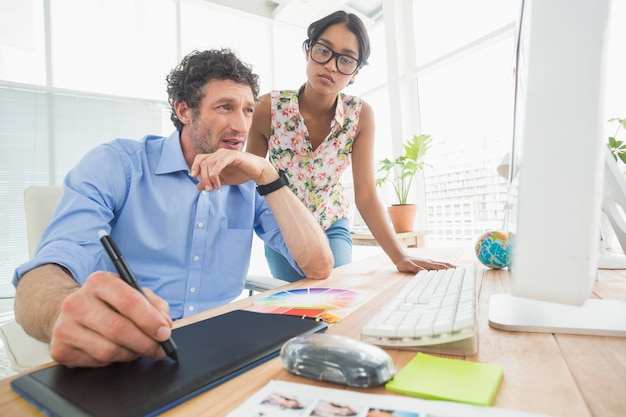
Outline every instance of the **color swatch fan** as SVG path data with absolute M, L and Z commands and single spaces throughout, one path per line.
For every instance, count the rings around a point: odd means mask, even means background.
M 343 289 L 327 288 L 301 288 L 299 289 L 287 290 L 278 292 L 255 300 L 254 305 L 259 306 L 290 308 L 298 309 L 327 310 L 346 308 L 361 302 L 361 297 L 357 292 Z

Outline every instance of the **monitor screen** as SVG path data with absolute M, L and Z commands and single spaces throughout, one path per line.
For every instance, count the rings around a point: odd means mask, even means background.
M 622 303 L 623 312 L 617 314 L 617 329 L 594 329 L 604 326 L 605 317 L 601 311 L 611 303 L 598 304 L 589 300 L 597 274 L 597 267 L 606 147 L 603 138 L 603 127 L 606 120 L 603 110 L 605 32 L 608 18 L 609 0 L 584 0 L 573 2 L 566 0 L 522 0 L 517 30 L 515 75 L 514 136 L 511 154 L 510 184 L 517 197 L 513 208 L 514 218 L 510 293 L 491 296 L 489 319 L 490 326 L 507 330 L 596 334 L 626 334 L 626 303 Z M 593 323 L 588 323 L 589 316 L 595 316 Z

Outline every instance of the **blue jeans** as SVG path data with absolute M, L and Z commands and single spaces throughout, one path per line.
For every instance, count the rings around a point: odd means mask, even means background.
M 334 257 L 334 267 L 338 267 L 352 262 L 352 247 L 353 243 L 350 235 L 349 226 L 349 222 L 347 218 L 337 220 L 331 227 L 326 230 L 326 234 L 329 240 L 329 244 Z M 272 276 L 286 281 L 293 282 L 305 277 L 294 269 L 284 256 L 267 245 L 265 245 L 265 254 Z

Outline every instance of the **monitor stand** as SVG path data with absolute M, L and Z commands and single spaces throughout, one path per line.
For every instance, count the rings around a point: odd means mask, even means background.
M 491 296 L 488 317 L 490 326 L 497 329 L 510 331 L 523 332 L 555 333 L 626 337 L 626 300 L 614 300 L 588 299 L 582 307 L 516 297 L 509 294 L 497 294 Z
M 618 253 L 599 253 L 597 260 L 599 269 L 606 269 L 619 270 L 626 269 L 626 255 Z
M 608 269 L 617 270 L 626 269 L 626 255 L 622 252 L 613 252 L 607 251 L 607 247 L 605 238 L 604 233 L 602 227 L 600 227 L 600 236 L 598 249 L 597 266 L 598 269 Z M 609 212 L 614 218 L 615 215 Z M 607 215 L 606 212 L 603 217 Z

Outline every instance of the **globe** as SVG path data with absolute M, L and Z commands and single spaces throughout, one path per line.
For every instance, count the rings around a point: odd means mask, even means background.
M 490 230 L 481 235 L 477 240 L 475 246 L 476 255 L 480 262 L 486 266 L 493 269 L 503 269 L 509 267 L 511 263 L 511 250 L 513 235 L 511 232 L 496 230 Z

